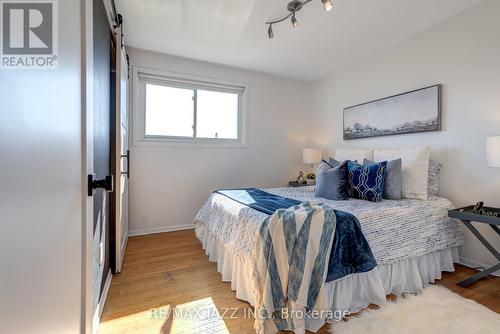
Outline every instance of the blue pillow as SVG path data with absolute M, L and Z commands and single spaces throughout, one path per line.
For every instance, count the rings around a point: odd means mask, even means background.
M 348 161 L 347 165 L 348 167 L 348 192 L 350 197 L 355 198 L 362 199 L 374 202 L 378 202 L 382 200 L 384 189 L 387 166 L 387 161 L 363 166 L 352 161 Z
M 328 163 L 322 162 L 318 167 L 316 175 L 315 197 L 321 197 L 332 200 L 348 200 L 347 185 L 347 162 L 345 162 L 336 167 L 332 168 Z
M 393 200 L 402 200 L 402 159 L 398 159 L 396 160 L 388 161 L 387 165 L 385 182 L 384 185 L 384 189 L 383 198 Z M 366 159 L 364 159 L 364 166 L 369 165 L 374 163 Z

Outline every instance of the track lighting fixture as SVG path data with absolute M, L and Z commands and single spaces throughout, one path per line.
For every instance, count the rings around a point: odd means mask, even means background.
M 295 16 L 295 13 L 294 13 L 291 18 L 292 25 L 295 30 L 297 28 L 299 24 L 298 21 Z
M 314 0 L 302 0 L 304 1 L 297 0 L 293 0 L 287 4 L 287 9 L 289 13 L 282 17 L 278 19 L 272 20 L 265 22 L 269 26 L 268 31 L 268 35 L 269 39 L 274 38 L 274 34 L 272 29 L 272 25 L 279 23 L 291 18 L 291 22 L 294 29 L 295 29 L 300 25 L 296 17 L 296 12 L 302 9 L 304 5 L 305 5 Z M 331 11 L 333 8 L 333 0 L 321 0 L 321 2 L 325 11 Z
M 325 11 L 331 11 L 333 9 L 333 5 L 332 0 L 322 0 L 323 6 Z

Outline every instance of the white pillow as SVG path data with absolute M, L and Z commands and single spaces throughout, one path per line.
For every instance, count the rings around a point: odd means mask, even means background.
M 402 190 L 404 198 L 428 200 L 428 174 L 430 154 L 430 146 L 423 146 L 423 147 L 380 150 L 374 150 L 374 161 L 377 162 L 394 160 L 401 158 L 402 160 Z
M 368 160 L 373 161 L 373 150 L 363 149 L 362 149 L 337 148 L 339 149 L 336 149 L 335 158 L 337 161 L 342 162 L 346 160 L 358 161 L 358 163 L 363 163 L 364 159 Z

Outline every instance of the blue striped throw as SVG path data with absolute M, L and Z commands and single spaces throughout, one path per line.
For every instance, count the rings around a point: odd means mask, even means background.
M 323 204 L 312 204 L 307 202 L 287 209 L 279 209 L 271 216 L 267 218 L 260 228 L 260 236 L 257 240 L 256 250 L 258 271 L 260 276 L 262 300 L 257 302 L 258 313 L 266 319 L 272 319 L 278 330 L 294 330 L 293 317 L 284 317 L 283 309 L 294 309 L 295 305 L 299 305 L 307 310 L 325 310 L 329 308 L 324 291 L 324 285 L 328 271 L 328 266 L 336 225 L 335 210 Z

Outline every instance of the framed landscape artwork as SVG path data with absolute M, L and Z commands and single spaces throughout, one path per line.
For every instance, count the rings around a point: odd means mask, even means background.
M 373 101 L 349 107 L 344 109 L 344 115 L 343 128 L 344 140 L 391 135 L 441 130 L 441 84 L 432 86 Z

